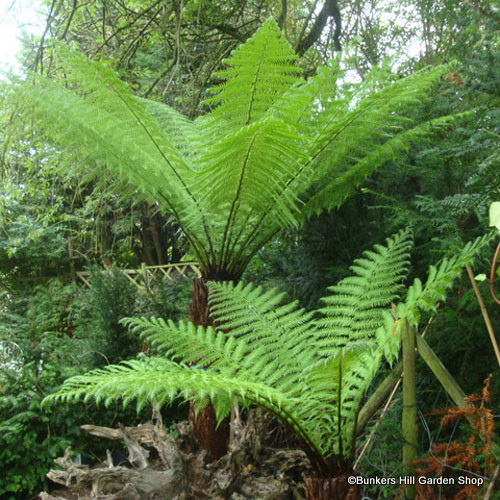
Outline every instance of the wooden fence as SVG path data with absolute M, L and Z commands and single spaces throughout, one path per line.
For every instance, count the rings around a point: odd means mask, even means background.
M 194 262 L 184 262 L 180 263 L 152 266 L 146 266 L 143 262 L 140 268 L 136 269 L 119 269 L 137 288 L 142 289 L 149 286 L 152 281 L 159 276 L 163 279 L 172 282 L 180 278 L 200 277 L 201 275 L 198 265 Z M 91 273 L 88 271 L 76 272 L 78 277 L 86 286 L 91 287 L 89 280 Z M 108 267 L 104 272 L 111 272 L 112 267 Z

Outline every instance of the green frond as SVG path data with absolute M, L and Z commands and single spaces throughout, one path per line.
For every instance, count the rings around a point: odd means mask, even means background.
M 326 109 L 322 118 L 323 127 L 317 139 L 311 146 L 310 154 L 316 164 L 317 175 L 320 179 L 324 173 L 336 165 L 344 165 L 350 161 L 359 160 L 377 146 L 380 139 L 387 139 L 400 129 L 402 123 L 407 122 L 402 113 L 410 105 L 418 104 L 427 93 L 430 88 L 449 70 L 448 66 L 426 68 L 387 85 L 378 91 L 371 92 L 356 101 L 356 93 L 351 99 L 345 112 L 339 116 L 338 109 L 334 106 L 332 110 Z M 363 94 L 362 86 L 357 92 Z M 371 85 L 368 79 L 367 85 Z
M 208 225 L 200 201 L 193 191 L 195 173 L 188 163 L 188 158 L 177 150 L 155 119 L 148 111 L 145 102 L 134 97 L 123 82 L 109 69 L 101 64 L 89 61 L 83 55 L 59 49 L 68 74 L 68 85 L 74 89 L 67 88 L 53 80 L 36 75 L 32 75 L 33 85 L 23 84 L 18 91 L 18 97 L 31 109 L 35 125 L 60 148 L 72 157 L 84 176 L 90 180 L 99 173 L 99 169 L 89 170 L 88 163 L 106 166 L 111 176 L 128 185 L 136 196 L 158 205 L 165 211 L 172 213 L 183 228 L 202 265 L 207 259 L 207 242 L 210 238 Z
M 451 287 L 454 281 L 462 272 L 466 264 L 470 263 L 482 248 L 491 242 L 495 234 L 491 233 L 470 242 L 457 254 L 450 258 L 443 259 L 437 267 L 430 266 L 427 279 L 424 286 L 419 278 L 416 278 L 408 290 L 404 301 L 398 303 L 395 312 L 383 311 L 383 322 L 376 332 L 377 343 L 383 347 L 383 355 L 390 364 L 397 358 L 402 336 L 402 330 L 406 321 L 413 326 L 417 326 L 422 312 L 436 311 L 438 302 L 446 300 L 446 290 Z
M 387 141 L 375 146 L 373 150 L 369 152 L 351 166 L 347 168 L 345 172 L 340 173 L 310 198 L 302 209 L 303 216 L 308 217 L 314 214 L 318 215 L 324 210 L 340 207 L 342 204 L 369 175 L 376 171 L 378 167 L 392 160 L 396 159 L 398 154 L 409 149 L 411 145 L 448 125 L 462 115 L 445 116 L 423 123 L 395 135 Z
M 294 63 L 298 58 L 273 19 L 269 19 L 250 39 L 232 52 L 230 59 L 224 61 L 228 68 L 214 75 L 225 81 L 211 90 L 217 95 L 206 100 L 208 104 L 218 105 L 204 120 L 207 125 L 216 120 L 226 122 L 230 129 L 238 128 L 250 124 L 263 117 L 266 112 L 284 93 L 292 85 L 296 82 L 301 71 Z
M 57 393 L 47 396 L 44 400 L 44 404 L 94 399 L 98 403 L 108 405 L 113 401 L 122 400 L 125 406 L 134 400 L 138 410 L 149 404 L 165 405 L 179 399 L 201 401 L 213 400 L 218 421 L 222 420 L 229 413 L 233 399 L 237 397 L 244 404 L 259 404 L 274 413 L 278 412 L 286 418 L 287 423 L 301 433 L 301 429 L 297 425 L 298 418 L 294 408 L 299 406 L 299 400 L 287 396 L 270 386 L 254 380 L 242 373 L 240 377 L 232 369 L 223 370 L 210 367 L 202 369 L 170 361 L 164 358 L 150 358 L 143 361 L 134 360 L 92 371 L 86 374 L 67 379 Z
M 160 318 L 126 318 L 123 322 L 134 332 L 140 334 L 141 338 L 146 339 L 158 354 L 162 355 L 169 359 L 217 368 L 231 367 L 238 368 L 237 361 L 234 351 L 238 348 L 233 342 L 227 342 L 225 334 L 211 327 L 205 328 L 197 327 L 191 323 L 180 321 L 177 325 L 171 321 L 166 321 Z
M 193 122 L 188 118 L 169 106 L 163 103 L 146 99 L 139 99 L 144 105 L 147 111 L 156 119 L 164 134 L 168 137 L 175 148 L 185 156 L 196 156 L 198 152 L 194 147 L 195 142 L 197 139 L 198 132 Z M 191 163 L 191 168 L 196 168 L 196 164 Z
M 320 311 L 323 317 L 317 321 L 322 330 L 324 337 L 321 343 L 320 351 L 322 355 L 327 356 L 336 349 L 359 344 L 369 345 L 374 341 L 376 331 L 383 323 L 383 313 L 397 297 L 409 265 L 409 255 L 412 245 L 411 232 L 403 231 L 386 241 L 386 246 L 376 245 L 373 251 L 366 251 L 363 258 L 355 260 L 354 265 L 349 268 L 353 271 L 354 276 L 346 278 L 334 286 L 329 288 L 330 295 L 321 300 L 326 304 Z
M 420 312 L 424 311 L 434 311 L 438 302 L 446 299 L 446 290 L 451 287 L 454 281 L 461 273 L 466 265 L 471 262 L 478 253 L 485 245 L 489 244 L 494 236 L 494 234 L 488 234 L 469 243 L 456 255 L 452 257 L 443 259 L 437 267 L 430 266 L 427 279 L 424 285 L 417 277 L 408 290 L 405 302 L 398 304 L 396 315 L 398 319 L 402 320 L 406 319 L 412 325 L 416 326 L 420 318 Z
M 312 187 L 312 191 L 321 191 L 325 185 L 330 184 L 331 179 L 343 174 L 372 153 L 371 160 L 376 160 L 377 164 L 372 171 L 382 163 L 376 152 L 383 143 L 402 130 L 407 121 L 402 114 L 408 106 L 417 104 L 430 88 L 450 67 L 444 66 L 434 68 L 427 68 L 386 86 L 377 92 L 367 93 L 362 85 L 357 92 L 345 99 L 341 99 L 326 106 L 316 118 L 319 125 L 315 134 L 306 138 L 303 146 L 310 159 L 301 166 L 288 181 L 280 197 L 276 198 L 270 203 L 264 218 L 269 219 L 276 216 L 281 197 L 286 197 L 293 193 L 298 197 Z M 319 195 L 306 210 L 307 215 L 332 206 L 326 196 Z M 364 174 L 358 172 L 362 179 Z M 339 195 L 345 196 L 345 191 Z
M 289 379 L 294 373 L 298 378 L 302 369 L 314 361 L 312 346 L 315 336 L 312 314 L 297 308 L 297 302 L 283 304 L 283 294 L 274 289 L 263 291 L 262 287 L 255 287 L 251 284 L 240 283 L 236 286 L 226 283 L 210 282 L 209 287 L 210 310 L 212 316 L 230 336 L 246 344 L 250 357 L 246 368 L 276 379 L 276 383 L 286 374 Z M 288 381 L 293 384 L 293 380 Z

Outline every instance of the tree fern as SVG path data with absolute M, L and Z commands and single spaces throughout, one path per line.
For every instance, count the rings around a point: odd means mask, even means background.
M 227 68 L 218 74 L 219 80 L 206 104 L 213 109 L 193 122 L 162 103 L 136 98 L 110 69 L 64 48 L 58 48 L 59 60 L 66 76 L 64 80 L 33 76 L 17 92 L 26 113 L 31 113 L 34 125 L 59 147 L 69 153 L 85 178 L 118 180 L 116 187 L 137 198 L 156 204 L 165 212 L 171 213 L 184 231 L 206 279 L 238 278 L 253 255 L 282 227 L 298 224 L 311 214 L 340 204 L 363 179 L 388 158 L 429 130 L 424 126 L 410 133 L 402 114 L 407 107 L 419 100 L 448 68 L 442 67 L 425 70 L 373 91 L 374 85 L 370 78 L 348 91 L 340 89 L 335 81 L 341 74 L 335 63 L 318 70 L 318 75 L 303 82 L 295 53 L 273 21 L 269 20 L 225 62 Z M 88 165 L 104 166 L 109 175 L 103 176 L 101 168 Z
M 150 402 L 165 404 L 179 398 L 195 400 L 199 409 L 209 398 L 213 403 L 219 421 L 227 415 L 235 397 L 244 405 L 256 404 L 271 412 L 295 433 L 317 473 L 325 477 L 347 466 L 356 434 L 356 420 L 363 396 L 384 359 L 395 360 L 399 351 L 399 335 L 394 334 L 395 322 L 389 311 L 392 303 L 397 300 L 408 265 L 412 237 L 407 230 L 387 240 L 385 246 L 378 245 L 351 266 L 352 275 L 331 288 L 324 300 L 325 306 L 313 313 L 298 308 L 297 303 L 283 303 L 284 295 L 275 289 L 266 291 L 251 285 L 209 282 L 211 311 L 219 329 L 157 319 L 131 318 L 126 321 L 131 328 L 147 339 L 157 353 L 156 357 L 126 362 L 68 379 L 57 393 L 46 398 L 50 402 L 92 398 L 105 403 L 120 399 L 126 404 L 135 399 L 139 408 Z M 437 268 L 432 267 L 424 287 L 417 279 L 397 307 L 399 318 L 408 318 L 415 322 L 421 310 L 427 310 L 444 297 L 444 290 L 490 238 L 485 236 L 466 246 L 459 255 L 443 261 Z

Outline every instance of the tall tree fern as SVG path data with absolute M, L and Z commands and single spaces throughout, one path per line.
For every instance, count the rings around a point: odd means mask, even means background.
M 408 232 L 402 232 L 357 260 L 351 268 L 353 275 L 330 289 L 322 308 L 315 312 L 306 312 L 294 303 L 283 303 L 283 294 L 251 285 L 209 282 L 211 312 L 220 326 L 216 329 L 183 322 L 178 324 L 160 319 L 134 318 L 127 320 L 132 329 L 148 339 L 158 355 L 145 360 L 127 362 L 68 379 L 58 393 L 48 397 L 49 401 L 67 401 L 82 398 L 106 402 L 121 398 L 125 404 L 134 398 L 140 408 L 149 402 L 163 404 L 179 398 L 194 399 L 199 406 L 211 399 L 219 421 L 228 414 L 232 402 L 236 397 L 242 405 L 256 404 L 273 414 L 295 433 L 319 477 L 329 477 L 349 473 L 354 455 L 357 417 L 363 397 L 383 360 L 394 361 L 398 356 L 401 336 L 395 329 L 395 319 L 387 312 L 398 299 L 408 267 L 411 239 Z M 444 290 L 489 239 L 483 238 L 464 248 L 460 255 L 442 262 L 438 268 L 431 268 L 425 286 L 416 280 L 396 309 L 415 324 L 418 310 L 426 310 L 444 297 Z
M 352 92 L 343 92 L 335 85 L 340 73 L 337 67 L 320 68 L 318 75 L 305 82 L 301 78 L 296 55 L 274 22 L 270 19 L 251 39 L 234 51 L 224 70 L 217 75 L 221 83 L 213 88 L 207 103 L 213 110 L 193 122 L 164 104 L 136 98 L 112 70 L 61 47 L 59 57 L 66 79 L 58 81 L 39 76 L 22 86 L 20 95 L 26 99 L 25 111 L 34 115 L 34 124 L 61 148 L 73 155 L 75 166 L 88 178 L 105 178 L 118 183 L 117 189 L 156 204 L 163 210 L 174 215 L 198 260 L 205 279 L 238 279 L 257 250 L 283 227 L 297 224 L 310 214 L 340 205 L 350 191 L 381 163 L 427 131 L 425 126 L 404 133 L 406 122 L 400 114 L 408 104 L 417 103 L 444 71 L 443 67 L 424 70 L 375 91 L 369 77 Z M 447 123 L 445 118 L 436 121 L 436 125 Z

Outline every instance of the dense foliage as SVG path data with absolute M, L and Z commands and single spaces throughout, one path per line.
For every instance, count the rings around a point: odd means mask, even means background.
M 140 415 L 133 411 L 124 412 L 115 404 L 106 411 L 91 405 L 78 405 L 74 407 L 42 408 L 41 400 L 54 391 L 68 377 L 89 369 L 135 357 L 142 347 L 138 339 L 120 324 L 120 320 L 135 311 L 139 314 L 153 314 L 163 318 L 182 317 L 186 314 L 189 282 L 151 284 L 148 294 L 141 293 L 121 274 L 116 271 L 110 275 L 97 270 L 91 276 L 92 289 L 83 289 L 75 284 L 63 285 L 58 279 L 51 279 L 42 286 L 33 287 L 29 297 L 17 298 L 4 295 L 0 324 L 0 412 L 1 442 L 0 461 L 5 472 L 0 480 L 0 495 L 4 498 L 22 498 L 37 491 L 46 480 L 45 475 L 56 457 L 61 455 L 67 446 L 71 446 L 75 453 L 83 453 L 88 460 L 93 460 L 105 451 L 103 443 L 91 438 L 78 428 L 83 423 L 114 426 L 122 422 L 133 423 L 151 418 L 151 410 L 145 409 Z M 177 416 L 177 407 L 165 415 L 166 421 Z
M 54 410 L 39 403 L 67 378 L 149 352 L 149 347 L 119 321 L 134 314 L 182 320 L 186 314 L 189 282 L 173 287 L 162 281 L 140 292 L 119 272 L 100 273 L 96 269 L 162 264 L 196 256 L 211 275 L 222 270 L 269 287 L 279 286 L 308 311 L 317 311 L 328 287 L 345 279 L 354 257 L 393 233 L 411 225 L 415 237 L 408 267 L 409 281 L 425 277 L 429 265 L 445 257 L 452 267 L 466 243 L 485 234 L 489 203 L 499 199 L 500 89 L 500 20 L 495 2 L 403 0 L 371 1 L 256 0 L 236 2 L 101 0 L 89 3 L 43 1 L 48 24 L 42 39 L 25 37 L 24 68 L 39 73 L 29 94 L 39 96 L 24 110 L 12 101 L 13 85 L 0 81 L 2 137 L 0 204 L 0 426 L 0 466 L 9 473 L 0 477 L 0 496 L 22 499 L 41 488 L 45 473 L 66 445 L 83 454 L 101 453 L 101 446 L 77 429 L 81 423 L 112 425 L 151 418 L 148 408 L 137 418 L 134 411 L 80 404 Z M 456 272 L 446 301 L 429 327 L 428 342 L 467 393 L 479 392 L 483 381 L 495 368 L 495 359 L 467 274 Z M 366 475 L 398 476 L 401 472 L 400 399 L 397 394 L 356 470 Z M 419 409 L 424 412 L 451 402 L 423 362 L 417 368 Z M 266 64 L 260 82 L 276 90 L 271 96 L 252 80 L 258 73 L 241 71 L 245 64 L 254 67 L 267 42 L 281 52 L 283 65 Z M 419 281 L 412 281 L 413 307 L 400 305 L 398 312 L 427 325 L 442 289 L 426 304 L 419 302 Z M 426 431 L 420 434 L 419 450 L 423 454 L 437 438 L 464 439 L 457 425 L 444 435 L 437 423 L 422 416 Z M 488 282 L 478 283 L 494 326 L 500 321 L 500 311 L 489 297 Z M 486 242 L 473 266 L 475 274 L 487 272 L 492 253 Z M 83 290 L 76 273 L 94 265 L 91 290 Z M 365 491 L 371 497 L 388 498 L 396 492 L 389 486 L 371 486 Z M 491 378 L 492 412 L 498 414 L 500 379 Z M 366 394 L 366 399 L 390 369 L 384 362 Z M 314 162 L 310 161 L 332 133 L 343 130 Z M 169 160 L 173 166 L 168 182 L 161 177 Z M 36 102 L 40 120 L 26 119 Z M 150 165 L 145 181 L 134 169 Z M 147 130 L 163 142 L 156 151 Z M 231 176 L 225 170 L 228 152 L 232 153 Z M 141 129 L 130 110 L 138 114 L 148 130 Z M 162 195 L 177 205 L 177 216 Z M 276 177 L 261 159 L 272 162 Z M 228 62 L 230 52 L 247 41 Z M 56 39 L 75 48 L 59 48 Z M 170 325 L 172 335 L 181 327 Z

